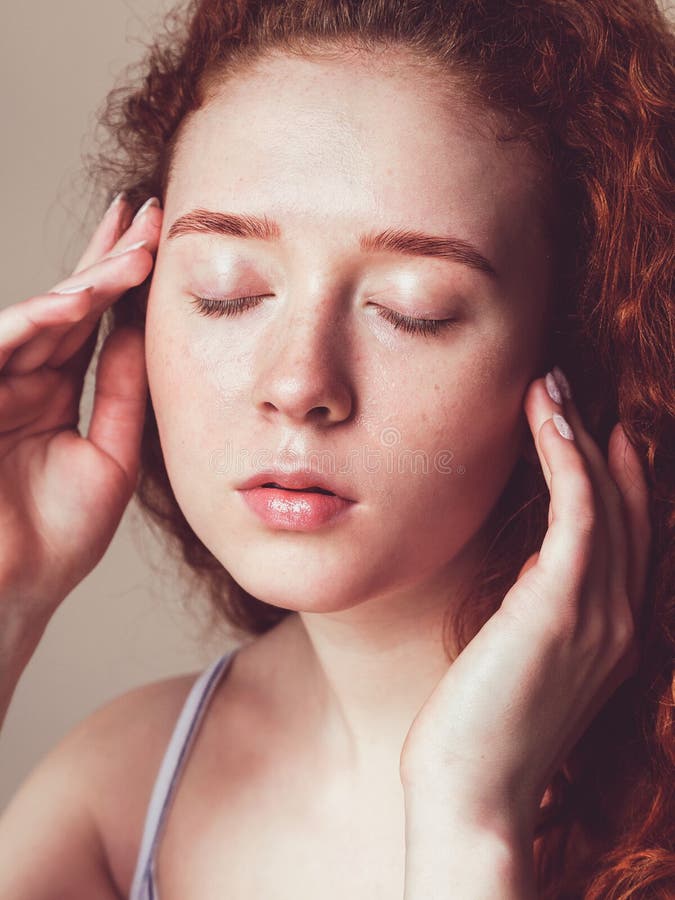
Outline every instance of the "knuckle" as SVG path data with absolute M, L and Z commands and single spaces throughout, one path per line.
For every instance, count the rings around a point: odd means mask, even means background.
M 599 614 L 590 615 L 584 625 L 584 644 L 592 651 L 596 651 L 600 647 L 606 647 L 611 639 L 611 623 L 606 615 Z
M 614 644 L 620 653 L 624 653 L 629 650 L 636 640 L 636 627 L 633 615 L 630 611 L 624 610 L 623 612 L 612 617 L 611 626 Z
M 546 604 L 542 605 L 540 613 L 548 639 L 555 644 L 562 642 L 573 643 L 577 641 L 583 622 L 576 596 L 568 595 L 553 597 L 549 594 Z

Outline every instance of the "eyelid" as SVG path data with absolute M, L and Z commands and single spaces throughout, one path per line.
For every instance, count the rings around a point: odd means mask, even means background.
M 376 304 L 370 304 L 376 307 L 379 316 L 392 324 L 395 329 L 400 329 L 407 333 L 424 336 L 435 336 L 456 323 L 458 319 L 452 318 L 435 319 L 431 318 L 415 318 Z M 222 300 L 195 296 L 192 302 L 199 314 L 206 316 L 217 317 L 232 316 L 257 306 L 267 297 L 275 296 L 270 294 L 265 294 Z
M 225 300 L 215 299 L 199 296 L 195 296 L 191 303 L 201 315 L 218 317 L 223 316 L 234 315 L 247 309 L 257 306 L 267 297 L 275 295 L 264 294 L 245 297 L 234 298 Z
M 395 329 L 399 329 L 411 334 L 418 334 L 424 336 L 435 336 L 456 323 L 458 319 L 450 318 L 439 319 L 412 317 L 373 303 L 376 306 L 378 315 L 391 323 Z

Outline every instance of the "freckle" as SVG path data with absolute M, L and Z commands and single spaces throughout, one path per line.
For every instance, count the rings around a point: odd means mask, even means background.
M 434 387 L 436 391 L 439 391 L 440 389 L 439 385 L 437 384 L 435 384 Z

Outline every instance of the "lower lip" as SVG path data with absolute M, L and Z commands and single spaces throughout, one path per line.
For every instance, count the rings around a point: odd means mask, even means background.
M 334 522 L 345 514 L 356 503 L 338 496 L 309 492 L 293 491 L 271 488 L 258 487 L 239 491 L 248 506 L 269 526 L 287 530 L 310 531 Z

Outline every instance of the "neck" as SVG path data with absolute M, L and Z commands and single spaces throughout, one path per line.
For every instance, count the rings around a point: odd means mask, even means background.
M 292 727 L 313 759 L 325 762 L 328 771 L 340 770 L 359 783 L 369 783 L 373 778 L 398 779 L 401 748 L 414 719 L 457 655 L 451 632 L 448 652 L 443 645 L 443 626 L 452 628 L 452 613 L 460 598 L 460 591 L 477 564 L 479 545 L 474 544 L 452 561 L 452 567 L 412 587 L 368 599 L 349 608 L 335 611 L 300 611 L 287 617 L 274 631 L 280 639 L 279 667 L 275 674 L 282 720 Z

